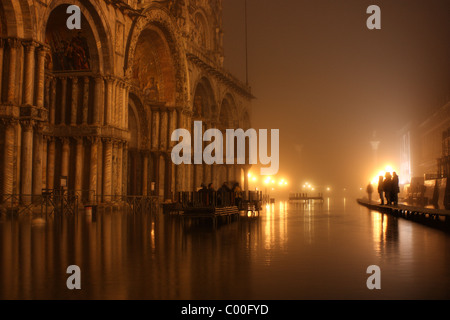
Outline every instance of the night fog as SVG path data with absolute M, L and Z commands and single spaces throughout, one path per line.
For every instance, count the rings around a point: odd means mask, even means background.
M 332 186 L 337 190 L 357 190 L 366 185 L 377 169 L 373 168 L 373 155 L 370 143 L 375 132 L 379 141 L 378 164 L 391 164 L 394 169 L 399 166 L 399 130 L 408 123 L 430 115 L 448 100 L 450 77 L 450 22 L 449 18 L 450 3 L 446 1 L 305 1 L 291 0 L 287 1 L 248 0 L 248 67 L 249 83 L 256 98 L 253 102 L 252 127 L 257 128 L 280 129 L 280 175 L 290 180 L 290 192 L 298 191 L 306 180 L 318 186 Z M 225 67 L 246 82 L 245 59 L 245 8 L 243 0 L 228 0 L 224 3 Z M 366 8 L 374 3 L 381 8 L 381 30 L 368 30 Z

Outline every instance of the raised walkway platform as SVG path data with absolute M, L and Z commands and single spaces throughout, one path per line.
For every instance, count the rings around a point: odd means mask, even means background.
M 357 202 L 361 205 L 373 210 L 389 214 L 426 225 L 432 227 L 440 229 L 450 233 L 450 210 L 435 209 L 426 207 L 412 206 L 403 204 L 393 205 L 382 205 L 379 203 L 365 199 L 357 199 Z

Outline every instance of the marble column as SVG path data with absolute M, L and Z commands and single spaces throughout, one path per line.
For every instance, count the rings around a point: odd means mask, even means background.
M 105 120 L 105 125 L 111 125 L 112 119 L 112 107 L 113 101 L 112 103 L 113 97 L 112 99 L 113 89 L 114 79 L 111 77 L 107 77 L 106 80 L 106 93 L 105 112 L 105 116 L 104 114 Z
M 125 99 L 124 108 L 123 127 L 126 131 L 128 128 L 128 115 L 129 97 L 129 90 L 130 86 L 127 82 L 125 85 Z
M 89 99 L 89 90 L 90 78 L 87 76 L 86 75 L 83 79 L 83 96 L 82 115 L 82 123 L 83 125 L 87 125 L 88 121 L 88 117 Z
M 169 110 L 165 109 L 160 111 L 160 123 L 161 121 L 160 128 L 160 133 L 159 137 L 160 143 L 163 151 L 167 150 L 168 146 L 168 142 L 167 140 L 168 134 L 168 130 L 169 118 L 168 111 Z
M 61 170 L 61 177 L 67 177 L 67 188 L 69 185 L 69 165 L 70 157 L 69 159 L 70 153 L 70 142 L 69 138 L 61 138 L 62 144 L 62 151 Z
M 78 78 L 76 77 L 71 77 L 72 85 L 71 105 L 70 125 L 75 126 L 77 123 L 77 119 L 78 99 Z
M 36 44 L 32 41 L 22 44 L 24 45 L 25 57 L 24 83 L 24 89 L 23 87 L 24 97 L 24 105 L 33 105 L 34 90 L 34 86 L 35 72 L 34 74 L 35 66 L 35 56 L 34 58 Z
M 82 184 L 83 162 L 83 138 L 81 137 L 77 137 L 76 140 L 76 151 L 75 172 L 75 184 L 74 188 L 76 193 L 75 193 L 78 197 L 79 201 L 81 200 L 82 192 Z
M 10 195 L 14 193 L 13 188 L 13 178 L 14 176 L 13 171 L 14 151 L 15 129 L 15 124 L 18 122 L 13 120 L 7 119 L 2 119 L 4 126 L 4 139 L 3 162 L 3 184 L 2 189 L 4 197 L 6 195 Z
M 19 45 L 19 41 L 14 38 L 7 39 L 9 51 L 9 66 L 8 75 L 7 82 L 8 80 L 7 99 L 8 104 L 14 104 L 16 96 L 16 80 L 17 58 L 17 50 Z
M 37 51 L 37 86 L 36 91 L 37 89 L 36 96 L 36 104 L 38 108 L 43 108 L 44 106 L 44 90 L 45 68 L 45 58 L 46 54 L 49 49 L 47 46 L 41 46 Z
M 28 203 L 32 200 L 30 196 L 32 193 L 32 181 L 33 145 L 33 129 L 34 121 L 21 121 L 22 129 L 22 146 L 21 155 L 22 159 L 21 174 L 21 188 L 22 200 L 24 203 Z
M 48 136 L 43 136 L 42 145 L 42 174 L 41 172 L 42 178 L 42 187 L 43 189 L 47 189 L 47 162 L 48 156 L 47 158 L 48 150 L 48 140 L 49 140 Z
M 128 144 L 126 141 L 123 146 L 123 157 L 122 168 L 123 166 L 122 175 L 122 189 L 123 195 L 128 195 L 128 180 L 130 177 L 129 178 L 128 167 Z
M 148 194 L 148 166 L 149 154 L 147 151 L 143 151 L 142 153 L 143 161 L 142 185 L 142 194 L 143 196 L 147 196 Z
M 34 129 L 33 140 L 32 175 L 33 176 L 32 183 L 32 195 L 38 195 L 42 194 L 42 186 L 43 188 L 42 179 L 42 173 L 43 151 L 43 129 L 42 124 L 36 123 Z
M 51 124 L 55 124 L 56 106 L 56 85 L 57 79 L 53 77 L 52 76 L 50 87 L 51 87 L 50 92 L 50 101 L 49 110 L 50 108 L 49 115 L 49 119 Z
M 93 113 L 93 124 L 96 125 L 100 125 L 100 109 L 102 109 L 104 104 L 103 103 L 103 77 L 99 76 L 95 76 L 95 99 Z
M 4 48 L 5 43 L 4 39 L 0 38 L 0 75 L 3 75 L 3 66 Z M 0 77 L 0 88 L 2 88 L 2 85 L 3 81 L 2 77 Z M 0 103 L 2 103 L 2 98 L 0 94 Z
M 65 124 L 66 122 L 66 104 L 67 96 L 66 98 L 67 92 L 67 78 L 65 77 L 61 77 L 61 98 L 60 113 L 61 117 L 60 124 Z
M 103 157 L 104 161 L 103 168 L 103 199 L 106 203 L 107 202 L 111 201 L 112 189 L 111 180 L 112 182 L 112 140 L 110 139 L 105 139 L 104 142 Z
M 160 146 L 160 118 L 160 114 L 158 109 L 154 108 L 153 110 L 152 108 L 152 115 L 151 140 L 151 148 L 154 150 L 159 150 Z
M 112 195 L 117 195 L 118 188 L 117 181 L 117 159 L 118 143 L 117 141 L 113 141 L 112 148 L 112 166 L 111 181 L 112 191 Z
M 49 139 L 47 151 L 47 189 L 54 189 L 54 184 L 55 164 L 55 154 L 56 150 L 55 143 L 55 139 L 54 137 L 50 137 Z
M 117 126 L 117 114 L 118 88 L 118 83 L 117 79 L 114 79 L 112 87 L 112 91 L 111 108 L 111 121 L 113 126 Z
M 97 176 L 98 172 L 97 168 L 98 156 L 98 149 L 99 139 L 95 137 L 91 138 L 90 137 L 91 147 L 90 159 L 89 184 L 89 203 L 93 203 L 100 200 L 101 199 L 96 199 L 97 189 Z
M 121 196 L 124 195 L 123 192 L 122 184 L 123 174 L 123 142 L 119 142 L 118 146 L 117 159 L 117 195 Z

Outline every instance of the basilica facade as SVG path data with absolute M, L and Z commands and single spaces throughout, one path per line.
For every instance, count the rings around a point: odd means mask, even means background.
M 203 183 L 213 183 L 216 188 L 224 182 L 238 182 L 246 186 L 248 165 L 173 165 L 170 152 L 177 142 L 171 141 L 171 133 L 178 128 L 192 129 L 195 121 L 202 121 L 204 129 L 250 128 L 252 94 L 250 88 L 223 69 L 222 0 L 1 0 L 0 9 L 0 196 L 17 195 L 25 202 L 47 189 L 57 189 L 64 185 L 77 194 L 83 203 L 107 203 L 119 195 L 158 195 L 162 201 L 172 199 L 178 191 L 193 191 Z M 81 11 L 81 29 L 69 29 L 67 23 L 70 14 L 66 9 L 75 4 Z

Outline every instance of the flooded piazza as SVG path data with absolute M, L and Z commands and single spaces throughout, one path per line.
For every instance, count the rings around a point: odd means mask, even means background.
M 127 213 L 115 211 L 87 215 L 83 212 L 76 215 L 42 217 L 26 215 L 18 217 L 2 216 L 0 227 L 0 299 L 77 299 L 212 300 L 373 299 L 450 299 L 450 235 L 413 222 L 368 210 L 351 199 L 325 198 L 324 202 L 309 205 L 280 202 L 266 207 L 259 217 L 247 217 L 242 213 L 239 220 L 213 228 L 209 222 L 186 224 L 175 216 Z M 69 290 L 65 284 L 69 276 L 65 271 L 69 265 L 78 265 L 81 271 L 81 290 Z M 365 272 L 370 265 L 379 265 L 381 272 L 381 290 L 369 290 L 365 284 L 370 275 Z

